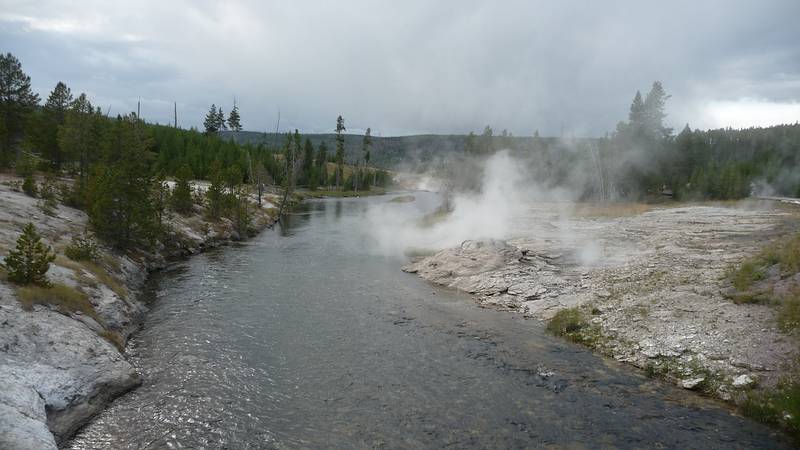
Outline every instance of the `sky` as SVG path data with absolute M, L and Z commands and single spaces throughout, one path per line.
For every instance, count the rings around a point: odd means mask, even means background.
M 281 130 L 299 129 L 303 133 L 333 132 L 338 114 L 344 117 L 348 132 L 359 133 L 370 126 L 377 136 L 479 132 L 488 124 L 497 132 L 506 129 L 516 135 L 531 135 L 536 129 L 543 135 L 601 136 L 625 118 L 635 91 L 647 92 L 654 80 L 660 80 L 669 94 L 667 123 L 678 131 L 687 123 L 693 128 L 765 126 L 800 121 L 800 0 L 608 1 L 352 1 L 139 0 L 135 1 L 0 0 L 0 51 L 14 53 L 32 79 L 33 87 L 44 99 L 58 81 L 64 81 L 75 93 L 86 92 L 93 103 L 112 114 L 134 111 L 140 98 L 142 117 L 151 122 L 172 123 L 173 102 L 177 102 L 179 126 L 199 126 L 212 102 L 229 112 L 235 97 L 245 130 L 274 131 L 279 110 Z

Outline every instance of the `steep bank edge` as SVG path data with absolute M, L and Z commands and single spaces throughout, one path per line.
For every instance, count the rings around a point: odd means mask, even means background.
M 36 305 L 27 311 L 19 301 L 16 288 L 0 278 L 0 380 L 4 381 L 0 394 L 0 448 L 31 449 L 55 448 L 107 405 L 110 401 L 140 384 L 141 378 L 115 345 L 123 347 L 129 336 L 138 328 L 147 309 L 136 296 L 151 272 L 163 268 L 170 261 L 239 239 L 230 221 L 209 222 L 203 219 L 201 206 L 189 217 L 170 215 L 164 219 L 170 230 L 167 238 L 168 246 L 160 246 L 155 254 L 121 255 L 103 247 L 97 265 L 91 266 L 71 261 L 62 252 L 73 236 L 85 230 L 88 220 L 83 212 L 60 204 L 52 215 L 45 215 L 37 206 L 37 200 L 23 194 L 11 183 L 1 183 L 0 191 L 0 254 L 4 254 L 13 246 L 23 223 L 33 222 L 45 240 L 59 255 L 47 275 L 52 281 L 86 293 L 96 313 L 93 317 L 79 313 L 65 315 L 48 306 Z M 250 226 L 258 232 L 273 224 L 274 207 L 268 201 L 264 208 L 254 210 Z

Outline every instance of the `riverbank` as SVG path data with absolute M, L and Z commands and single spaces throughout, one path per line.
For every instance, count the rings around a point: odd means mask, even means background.
M 665 207 L 592 208 L 561 204 L 524 205 L 515 219 L 514 238 L 507 241 L 468 241 L 459 246 L 417 260 L 404 269 L 428 280 L 473 294 L 481 306 L 504 309 L 549 323 L 551 331 L 591 347 L 600 353 L 644 370 L 648 375 L 662 377 L 683 387 L 736 403 L 745 401 L 749 393 L 772 389 L 793 371 L 798 355 L 797 337 L 779 330 L 776 308 L 763 304 L 736 304 L 729 297 L 728 271 L 769 242 L 797 230 L 800 209 L 767 201 L 703 205 L 672 205 Z
M 4 381 L 0 394 L 0 448 L 41 449 L 55 448 L 116 397 L 141 384 L 140 376 L 122 354 L 128 338 L 139 326 L 148 308 L 136 297 L 150 273 L 165 267 L 170 261 L 236 240 L 244 239 L 228 219 L 206 220 L 204 206 L 195 204 L 193 212 L 186 215 L 166 213 L 162 219 L 167 231 L 165 237 L 151 250 L 132 251 L 122 254 L 100 244 L 95 261 L 73 261 L 64 254 L 73 237 L 86 232 L 88 221 L 85 212 L 59 204 L 46 214 L 38 200 L 21 192 L 21 179 L 3 175 L 0 185 L 0 254 L 4 255 L 13 247 L 22 227 L 30 221 L 58 256 L 46 274 L 55 287 L 48 289 L 23 289 L 8 282 L 0 269 L 0 378 Z M 256 233 L 273 224 L 277 210 L 268 198 L 262 209 L 254 205 L 251 211 L 249 231 Z

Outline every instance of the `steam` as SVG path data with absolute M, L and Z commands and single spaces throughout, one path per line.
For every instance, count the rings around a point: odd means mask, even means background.
M 410 251 L 421 251 L 436 250 L 457 245 L 468 239 L 505 239 L 510 237 L 514 221 L 514 213 L 519 207 L 534 198 L 539 190 L 533 186 L 524 170 L 524 166 L 507 151 L 501 151 L 486 159 L 479 192 L 470 194 L 455 194 L 452 200 L 453 209 L 450 214 L 437 216 L 434 212 L 432 223 L 422 224 L 419 217 L 409 219 L 409 210 L 390 203 L 380 205 L 368 212 L 367 219 L 371 236 L 375 242 L 375 250 L 381 254 L 400 255 Z M 423 177 L 426 187 L 431 185 L 430 179 Z

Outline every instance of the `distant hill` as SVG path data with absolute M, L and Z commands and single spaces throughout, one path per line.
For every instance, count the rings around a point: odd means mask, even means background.
M 434 135 L 430 134 L 392 137 L 383 137 L 373 136 L 373 143 L 371 153 L 371 165 L 383 168 L 403 168 L 410 169 L 423 168 L 429 163 L 445 156 L 450 153 L 460 153 L 465 151 L 467 135 Z M 219 133 L 223 138 L 232 140 L 238 143 L 257 145 L 262 143 L 272 147 L 276 142 L 279 147 L 285 142 L 286 134 L 279 134 L 276 139 L 275 133 L 244 131 L 237 132 L 226 131 Z M 495 136 L 492 140 L 495 148 L 507 148 L 522 149 L 531 147 L 534 137 L 509 137 Z M 345 146 L 346 160 L 351 163 L 361 156 L 362 135 L 345 134 Z M 331 155 L 335 150 L 335 133 L 326 134 L 305 134 L 302 138 L 309 138 L 316 149 L 324 140 Z M 539 138 L 541 143 L 556 142 L 556 138 Z

